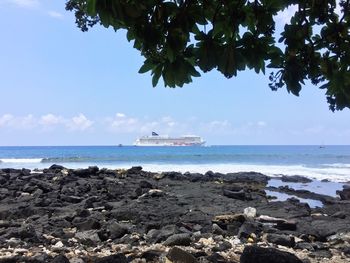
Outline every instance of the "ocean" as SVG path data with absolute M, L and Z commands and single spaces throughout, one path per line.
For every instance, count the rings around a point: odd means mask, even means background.
M 53 164 L 59 164 L 69 168 L 84 168 L 94 165 L 109 168 L 129 168 L 133 166 L 142 166 L 145 170 L 159 172 L 164 171 L 197 172 L 204 173 L 209 170 L 222 173 L 252 171 L 260 172 L 270 176 L 289 175 L 300 175 L 319 180 L 326 179 L 336 182 L 345 182 L 350 181 L 350 146 L 230 146 L 184 147 L 165 147 L 107 146 L 34 146 L 32 147 L 0 147 L 0 168 L 46 168 Z

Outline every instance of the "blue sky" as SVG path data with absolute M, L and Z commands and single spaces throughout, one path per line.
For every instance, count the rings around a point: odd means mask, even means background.
M 137 136 L 148 134 L 153 131 L 163 134 L 173 135 L 194 134 L 202 136 L 209 144 L 350 144 L 350 110 L 333 113 L 329 111 L 324 92 L 311 85 L 306 85 L 298 97 L 288 94 L 285 88 L 273 93 L 268 87 L 268 76 L 260 75 L 248 71 L 239 74 L 237 78 L 227 79 L 215 71 L 194 79 L 193 83 L 181 88 L 174 89 L 164 88 L 161 80 L 156 89 L 152 88 L 150 75 L 136 73 L 144 60 L 125 38 L 125 32 L 117 32 L 99 26 L 84 34 L 75 26 L 73 14 L 64 11 L 64 1 L 24 0 L 0 0 L 0 90 L 1 94 L 0 115 L 0 145 L 100 145 L 131 144 Z M 278 18 L 281 22 L 286 18 L 282 16 Z

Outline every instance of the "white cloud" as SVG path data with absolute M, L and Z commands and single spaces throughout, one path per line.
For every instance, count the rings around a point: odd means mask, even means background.
M 116 113 L 116 117 L 119 118 L 123 118 L 127 116 L 123 113 Z
M 5 126 L 7 126 L 14 118 L 14 116 L 10 114 L 4 114 L 4 115 L 0 117 L 0 127 Z
M 57 116 L 53 114 L 49 113 L 49 114 L 44 115 L 40 117 L 39 124 L 40 124 L 46 127 L 49 126 L 57 125 L 65 122 L 64 118 L 60 116 Z
M 124 113 L 116 113 L 114 117 L 110 117 L 106 118 L 106 122 L 108 126 L 108 129 L 115 132 L 134 132 L 138 130 L 139 128 L 139 120 L 136 118 L 126 116 Z
M 89 120 L 84 114 L 80 113 L 79 115 L 74 117 L 67 121 L 67 127 L 71 130 L 75 130 L 82 131 L 86 130 L 92 126 L 93 125 L 93 121 Z
M 11 3 L 17 6 L 25 8 L 35 8 L 39 7 L 40 3 L 39 4 L 39 0 L 7 0 L 7 2 Z
M 257 124 L 257 126 L 262 127 L 266 126 L 268 124 L 266 122 L 262 121 L 258 121 Z
M 48 15 L 54 18 L 61 19 L 63 18 L 63 14 L 60 13 L 55 11 L 48 11 Z
M 29 114 L 25 116 L 15 117 L 9 114 L 4 116 L 6 121 L 3 124 L 4 127 L 7 127 L 17 129 L 25 130 L 33 128 L 37 126 L 37 121 L 33 115 L 31 114 Z

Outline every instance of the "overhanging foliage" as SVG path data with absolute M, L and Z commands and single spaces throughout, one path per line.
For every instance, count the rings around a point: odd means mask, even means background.
M 340 110 L 346 107 L 350 108 L 350 6 L 349 1 L 321 0 L 258 0 L 254 1 L 240 0 L 177 0 L 171 1 L 155 0 L 68 0 L 65 8 L 75 12 L 77 26 L 84 31 L 98 23 L 106 27 L 112 27 L 116 30 L 127 29 L 127 39 L 134 42 L 134 48 L 138 49 L 146 60 L 138 72 L 143 73 L 150 71 L 153 77 L 152 83 L 155 87 L 162 76 L 165 86 L 174 87 L 183 85 L 192 81 L 192 77 L 200 76 L 199 70 L 206 72 L 216 69 L 229 79 L 240 71 L 251 69 L 265 74 L 266 67 L 273 69 L 269 77 L 272 91 L 286 86 L 288 91 L 298 96 L 303 84 L 308 80 L 324 90 L 331 110 Z M 275 36 L 276 14 L 292 6 L 296 7 L 290 23 L 286 24 L 280 36 Z

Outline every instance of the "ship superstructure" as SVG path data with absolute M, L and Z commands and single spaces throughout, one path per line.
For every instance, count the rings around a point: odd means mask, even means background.
M 200 136 L 190 135 L 186 135 L 179 137 L 170 137 L 166 135 L 160 135 L 155 132 L 152 132 L 152 135 L 148 136 L 143 136 L 137 139 L 134 144 L 136 146 L 201 146 L 205 144 L 205 142 Z

